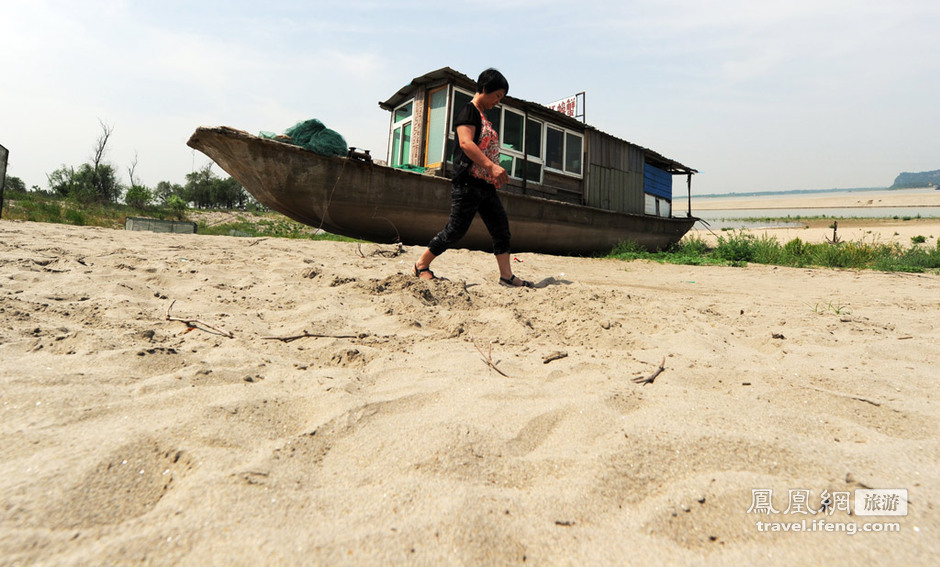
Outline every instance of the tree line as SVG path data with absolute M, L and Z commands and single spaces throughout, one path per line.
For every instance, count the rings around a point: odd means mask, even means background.
M 149 187 L 138 182 L 135 172 L 137 164 L 136 154 L 128 169 L 129 186 L 122 184 L 115 167 L 105 160 L 109 141 L 114 129 L 100 121 L 102 132 L 95 144 L 90 161 L 76 167 L 63 165 L 47 175 L 49 194 L 62 196 L 84 203 L 124 203 L 136 209 L 145 209 L 155 206 L 165 206 L 180 212 L 189 207 L 200 208 L 242 208 L 257 204 L 239 183 L 231 177 L 221 178 L 213 172 L 211 162 L 186 175 L 185 185 L 162 180 L 154 187 Z M 27 192 L 25 185 L 18 177 L 7 176 L 5 188 L 12 192 Z M 44 191 L 39 186 L 32 186 L 33 191 Z

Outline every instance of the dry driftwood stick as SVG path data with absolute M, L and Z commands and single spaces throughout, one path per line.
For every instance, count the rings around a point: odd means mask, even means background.
M 494 370 L 501 375 L 508 378 L 508 375 L 498 368 L 496 364 L 492 359 L 492 343 L 489 344 L 488 354 L 484 354 L 482 350 L 477 344 L 474 339 L 473 343 L 475 347 L 481 355 L 485 363 Z
M 343 335 L 321 334 L 310 333 L 305 330 L 304 329 L 303 334 L 282 337 L 274 336 L 261 337 L 262 340 L 278 340 L 286 343 L 305 338 L 326 338 L 349 339 L 356 339 L 361 337 L 357 335 Z
M 391 250 L 386 250 L 378 249 L 372 252 L 372 256 L 380 256 L 390 258 L 394 258 L 400 256 L 404 253 L 404 249 L 402 244 L 399 240 L 398 242 L 394 243 L 395 249 Z
M 547 364 L 556 360 L 564 358 L 568 356 L 567 352 L 563 351 L 556 351 L 546 356 L 543 360 L 543 364 Z
M 664 357 L 659 367 L 648 377 L 640 376 L 633 379 L 634 383 L 646 385 L 647 384 L 652 384 L 657 377 L 665 370 L 665 357 Z
M 400 256 L 405 252 L 402 244 L 400 241 L 393 244 L 395 248 L 390 250 L 383 250 L 381 246 L 370 253 L 370 256 L 379 256 L 389 258 L 394 258 Z M 362 250 L 361 243 L 356 245 L 360 258 L 364 259 L 366 257 Z
M 170 311 L 176 300 L 172 300 L 167 308 L 165 318 L 168 321 L 177 321 L 185 323 L 190 330 L 194 328 L 200 328 L 200 326 L 207 331 L 219 334 L 228 338 L 234 338 L 234 335 L 230 332 L 218 328 L 208 324 L 198 319 L 174 317 L 170 315 Z

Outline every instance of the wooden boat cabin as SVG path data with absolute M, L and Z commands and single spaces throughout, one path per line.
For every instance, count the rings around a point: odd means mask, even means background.
M 673 217 L 673 175 L 685 176 L 690 194 L 692 175 L 698 171 L 647 149 L 604 133 L 572 117 L 543 105 L 508 96 L 498 106 L 487 112 L 487 117 L 499 133 L 501 144 L 501 164 L 511 176 L 505 191 L 579 204 L 617 212 Z M 387 165 L 447 177 L 451 175 L 454 140 L 452 122 L 457 111 L 472 99 L 475 89 L 475 80 L 446 67 L 415 78 L 386 101 L 379 103 L 380 107 L 391 112 Z

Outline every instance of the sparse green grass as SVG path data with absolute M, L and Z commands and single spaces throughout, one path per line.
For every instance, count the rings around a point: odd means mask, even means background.
M 831 312 L 837 315 L 848 315 L 849 313 L 846 305 L 834 303 L 830 300 L 825 306 L 820 303 L 816 303 L 812 308 L 813 313 L 820 314 Z
M 2 218 L 6 220 L 20 220 L 112 228 L 123 228 L 126 216 L 141 216 L 164 219 L 173 219 L 173 213 L 169 209 L 156 207 L 142 210 L 118 204 L 83 203 L 60 196 L 34 192 L 25 193 L 5 191 Z
M 640 246 L 636 242 L 630 241 L 620 242 L 607 257 L 630 261 L 638 259 L 656 261 L 662 263 L 671 263 L 689 265 L 730 265 L 727 261 L 718 258 L 711 254 L 707 244 L 703 239 L 693 235 L 664 251 L 656 252 L 651 252 Z
M 8 220 L 22 220 L 120 229 L 124 227 L 126 217 L 145 217 L 167 220 L 176 219 L 176 214 L 171 207 L 151 207 L 139 209 L 119 204 L 82 203 L 56 195 L 34 192 L 22 192 L 5 191 L 2 219 Z M 321 231 L 294 221 L 274 212 L 254 213 L 246 212 L 236 216 L 237 221 L 208 225 L 205 220 L 198 220 L 198 233 L 209 235 L 291 238 L 321 240 L 351 241 L 355 240 Z M 190 216 L 198 219 L 203 211 L 189 210 Z
M 634 243 L 621 243 L 607 256 L 624 260 L 644 259 L 665 263 L 703 265 L 743 266 L 754 263 L 798 267 L 820 267 L 874 270 L 900 272 L 915 272 L 940 271 L 940 245 L 932 248 L 916 245 L 906 249 L 897 244 L 857 241 L 844 241 L 837 244 L 821 243 L 808 243 L 796 238 L 782 245 L 775 237 L 763 236 L 759 238 L 739 230 L 719 235 L 717 246 L 711 247 L 697 236 L 688 237 L 666 250 L 659 252 L 648 252 Z

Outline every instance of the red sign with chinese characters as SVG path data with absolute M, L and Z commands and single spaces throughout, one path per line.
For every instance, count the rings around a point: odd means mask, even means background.
M 576 116 L 577 106 L 577 96 L 574 96 L 551 103 L 547 106 L 552 109 L 572 117 Z
M 556 101 L 546 105 L 550 109 L 555 110 L 573 118 L 580 118 L 584 119 L 584 99 L 585 93 L 582 92 L 567 98 Z M 579 98 L 581 99 L 579 105 Z

